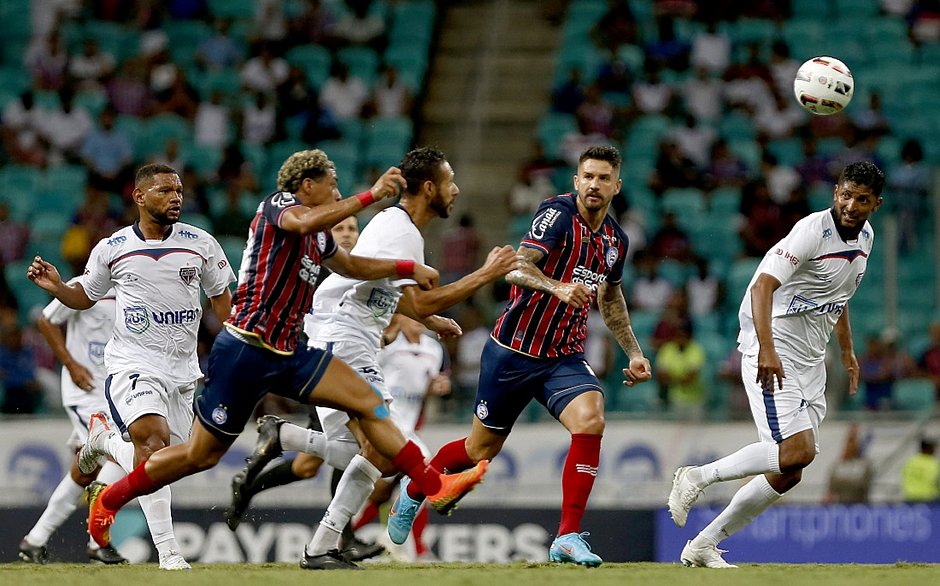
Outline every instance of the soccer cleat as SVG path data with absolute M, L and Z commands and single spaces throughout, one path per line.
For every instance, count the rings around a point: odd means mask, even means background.
M 246 464 L 240 473 L 244 475 L 241 486 L 249 485 L 270 461 L 282 454 L 282 449 L 279 439 L 279 427 L 286 421 L 274 415 L 264 415 L 257 420 L 258 437 L 254 450 L 246 459 Z M 233 477 L 233 490 L 235 489 Z
M 316 555 L 310 555 L 304 550 L 304 556 L 299 565 L 302 569 L 319 570 L 361 570 L 362 568 L 355 564 L 345 559 L 338 549 L 331 549 L 324 554 Z
M 368 543 L 359 539 L 354 537 L 353 539 L 341 552 L 342 558 L 349 562 L 355 562 L 373 558 L 385 552 L 385 547 L 378 543 Z
M 410 478 L 406 477 L 401 482 L 398 496 L 393 502 L 388 512 L 387 530 L 389 537 L 394 544 L 400 545 L 405 543 L 412 529 L 413 523 L 422 502 L 411 498 L 407 491 L 407 487 L 410 483 Z
M 687 567 L 703 567 L 715 569 L 724 569 L 737 568 L 737 566 L 726 562 L 720 555 L 728 551 L 719 549 L 713 545 L 708 545 L 701 547 L 693 547 L 691 539 L 686 544 L 681 553 L 680 559 L 682 564 Z
M 159 568 L 162 570 L 169 570 L 173 571 L 180 570 L 191 570 L 191 565 L 184 559 L 180 553 L 174 550 L 171 550 L 159 556 Z
M 595 567 L 600 566 L 603 562 L 602 558 L 592 552 L 590 546 L 584 538 L 590 534 L 586 532 L 580 533 L 570 533 L 559 536 L 554 540 L 550 548 L 549 553 L 550 561 L 558 563 L 572 563 L 588 567 Z
M 89 432 L 88 439 L 79 452 L 78 459 L 78 467 L 83 474 L 91 474 L 98 467 L 100 458 L 108 454 L 103 443 L 113 432 L 107 422 L 107 419 L 103 413 L 96 413 L 91 416 L 89 423 Z
M 245 489 L 247 485 L 245 481 L 247 473 L 246 469 L 242 469 L 233 476 L 231 484 L 232 500 L 230 506 L 225 511 L 223 515 L 228 527 L 234 532 L 240 523 L 242 517 L 250 502 L 252 495 L 248 493 Z
M 114 519 L 116 512 L 106 508 L 102 502 L 102 495 L 107 489 L 108 485 L 96 480 L 91 483 L 85 490 L 83 497 L 84 502 L 89 505 L 88 532 L 97 544 L 102 547 L 106 547 L 110 542 L 110 526 L 114 523 Z
M 702 489 L 693 484 L 688 478 L 688 472 L 694 467 L 690 466 L 678 468 L 675 472 L 671 491 L 668 498 L 668 509 L 675 524 L 680 528 L 685 526 L 690 509 L 701 493 Z
M 427 499 L 432 507 L 441 514 L 448 515 L 453 511 L 459 501 L 479 484 L 486 472 L 489 460 L 480 460 L 474 467 L 459 473 L 441 475 L 442 488 L 435 495 L 428 495 Z
M 108 565 L 123 564 L 128 563 L 128 560 L 123 557 L 111 544 L 98 548 L 87 547 L 86 553 L 90 561 Z
M 48 553 L 46 546 L 35 546 L 29 543 L 26 538 L 23 538 L 19 545 L 18 558 L 24 562 L 43 565 L 49 562 Z

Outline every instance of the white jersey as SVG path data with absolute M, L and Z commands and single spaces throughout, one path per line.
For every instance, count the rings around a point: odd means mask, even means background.
M 308 314 L 305 319 L 305 331 L 311 340 L 317 342 L 343 341 L 357 338 L 368 342 L 370 346 L 378 350 L 382 333 L 388 326 L 402 293 L 402 287 L 417 283 L 413 278 L 383 279 L 364 281 L 346 278 L 334 273 L 327 277 L 317 289 L 314 295 L 312 314 Z M 424 264 L 424 238 L 406 211 L 397 205 L 378 213 L 363 230 L 356 245 L 349 254 L 368 258 L 412 260 Z
M 759 346 L 752 318 L 750 288 L 761 273 L 770 274 L 782 284 L 773 294 L 772 330 L 776 351 L 792 358 L 798 364 L 809 366 L 822 362 L 825 356 L 826 346 L 836 323 L 864 277 L 874 238 L 873 228 L 867 221 L 857 239 L 846 242 L 840 237 L 830 210 L 823 210 L 809 215 L 797 222 L 793 229 L 766 254 L 755 272 L 740 307 L 739 316 L 741 330 L 738 337 L 738 348 L 745 356 L 758 354 Z
M 103 390 L 107 373 L 104 363 L 105 348 L 113 333 L 115 317 L 115 295 L 112 289 L 93 306 L 86 310 L 78 310 L 67 307 L 55 298 L 43 309 L 42 314 L 52 324 L 57 326 L 66 325 L 65 342 L 66 349 L 75 360 L 90 371 L 93 377 L 94 390 L 90 394 L 70 383 L 70 375 L 64 366 L 62 374 L 62 404 L 67 407 L 80 405 L 88 401 L 90 395 L 94 395 L 94 400 L 100 403 L 104 402 Z M 83 277 L 77 277 L 69 282 L 81 282 Z
M 417 343 L 410 342 L 403 334 L 399 334 L 395 340 L 381 349 L 378 354 L 378 362 L 384 373 L 387 388 L 393 398 L 390 407 L 403 431 L 413 432 L 419 420 L 430 382 L 441 372 L 443 364 L 443 347 L 439 342 L 426 335 L 422 335 Z
M 114 333 L 105 350 L 105 364 L 109 374 L 130 370 L 139 370 L 160 375 L 176 383 L 185 384 L 201 378 L 196 351 L 197 334 L 202 312 L 200 300 L 200 284 L 210 298 L 220 295 L 234 279 L 234 274 L 218 242 L 206 231 L 188 224 L 177 223 L 172 226 L 168 236 L 161 240 L 145 240 L 136 224 L 121 229 L 99 242 L 92 251 L 85 271 L 84 286 L 87 295 L 93 300 L 100 300 L 113 286 L 117 304 Z

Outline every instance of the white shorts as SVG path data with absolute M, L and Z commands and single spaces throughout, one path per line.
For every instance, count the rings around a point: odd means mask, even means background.
M 165 378 L 149 373 L 129 370 L 115 373 L 108 378 L 105 394 L 109 404 L 112 418 L 126 441 L 131 441 L 126 428 L 143 415 L 157 414 L 165 418 L 169 428 L 171 444 L 183 443 L 190 437 L 193 423 L 193 399 L 196 387 L 195 382 L 179 385 Z
M 819 454 L 819 426 L 825 416 L 827 408 L 825 399 L 826 371 L 824 362 L 810 367 L 797 367 L 788 357 L 780 356 L 784 372 L 783 389 L 775 387 L 773 393 L 765 393 L 757 381 L 757 355 L 743 357 L 741 367 L 743 383 L 747 393 L 753 417 L 758 430 L 760 440 L 778 443 L 798 433 L 809 429 L 813 431 L 816 450 Z

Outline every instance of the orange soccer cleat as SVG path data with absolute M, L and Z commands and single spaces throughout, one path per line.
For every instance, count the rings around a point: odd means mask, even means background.
M 98 481 L 94 481 L 86 488 L 84 498 L 89 507 L 88 528 L 88 532 L 94 540 L 99 546 L 104 547 L 108 546 L 110 542 L 110 527 L 114 522 L 116 511 L 109 510 L 103 505 L 102 496 L 109 486 Z
M 459 501 L 480 483 L 487 470 L 489 460 L 482 460 L 474 467 L 459 473 L 441 475 L 442 487 L 436 494 L 427 496 L 430 505 L 438 512 L 447 516 L 453 511 Z

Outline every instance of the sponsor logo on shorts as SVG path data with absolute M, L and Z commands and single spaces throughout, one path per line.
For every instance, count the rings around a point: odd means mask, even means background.
M 219 425 L 223 424 L 227 421 L 228 417 L 227 410 L 223 407 L 216 407 L 212 412 L 211 417 L 214 422 Z
M 142 390 L 144 391 L 139 391 L 131 394 L 127 396 L 124 400 L 126 405 L 131 405 L 133 401 L 139 398 L 144 396 L 153 394 L 153 390 Z
M 179 275 L 182 281 L 187 285 L 189 285 L 197 278 L 198 274 L 196 267 L 183 267 L 179 269 Z
M 131 333 L 140 334 L 147 330 L 150 325 L 150 321 L 147 308 L 139 306 L 129 307 L 124 309 L 125 317 L 125 326 Z
M 379 317 L 393 312 L 397 304 L 394 295 L 389 291 L 379 288 L 373 288 L 366 305 L 371 309 L 374 316 Z
M 482 402 L 477 405 L 475 412 L 478 419 L 483 420 L 488 417 L 489 411 L 488 413 L 488 408 L 485 402 Z

